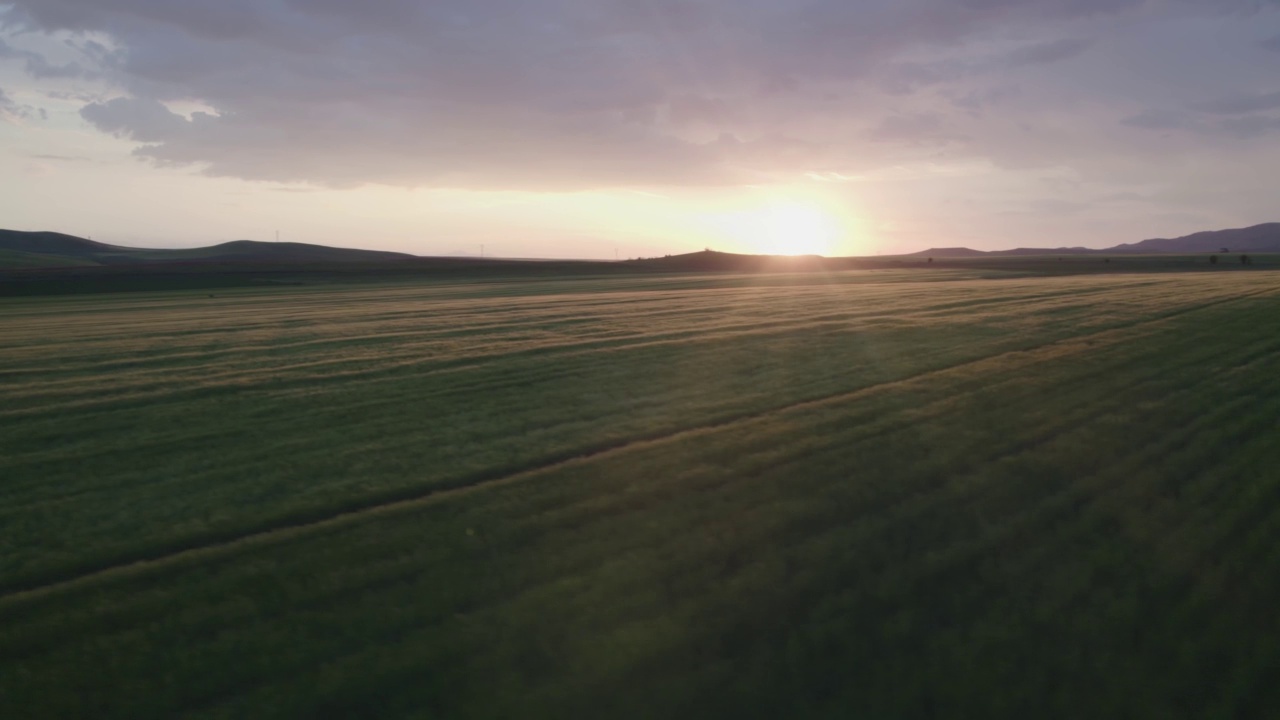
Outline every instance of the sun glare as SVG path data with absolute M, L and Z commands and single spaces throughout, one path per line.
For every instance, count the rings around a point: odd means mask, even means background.
M 831 255 L 836 250 L 842 235 L 841 225 L 837 218 L 815 203 L 793 200 L 778 200 L 744 211 L 723 216 L 717 224 L 739 252 L 778 255 Z
M 760 241 L 760 252 L 768 254 L 793 255 L 823 255 L 830 254 L 836 240 L 838 232 L 835 220 L 818 206 L 798 202 L 784 202 L 763 209 L 763 235 Z

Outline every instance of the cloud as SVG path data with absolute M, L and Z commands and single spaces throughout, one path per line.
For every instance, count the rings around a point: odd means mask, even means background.
M 42 153 L 28 154 L 29 158 L 36 160 L 43 160 L 63 162 L 94 162 L 92 159 L 84 156 L 77 156 L 57 154 Z
M 1195 107 L 1205 112 L 1224 115 L 1238 115 L 1280 108 L 1280 91 L 1275 92 L 1251 94 L 1243 94 L 1220 98 L 1212 101 L 1200 103 Z
M 1148 110 L 1125 118 L 1120 123 L 1132 127 L 1148 130 L 1180 130 L 1199 136 L 1231 138 L 1237 140 L 1248 140 L 1261 138 L 1280 130 L 1280 117 L 1262 114 L 1247 114 L 1236 117 L 1229 117 L 1205 119 L 1192 117 L 1185 113 L 1177 111 Z
M 4 89 L 0 88 L 0 121 L 12 124 L 16 124 L 31 117 L 36 110 L 30 106 L 19 103 L 6 93 Z
M 36 79 L 59 78 L 74 78 L 90 75 L 79 63 L 73 62 L 58 64 L 50 62 L 44 55 L 28 50 L 16 49 L 0 38 L 0 59 L 19 59 L 23 61 L 24 68 L 27 73 Z
M 964 141 L 964 137 L 955 133 L 948 128 L 942 117 L 936 114 L 922 113 L 907 115 L 894 115 L 884 119 L 870 131 L 869 135 L 873 140 L 881 142 L 903 143 L 909 145 L 944 145 L 949 143 Z
M 953 107 L 963 110 L 969 115 L 975 117 L 982 117 L 984 113 L 1004 106 L 1008 106 L 1024 96 L 1022 89 L 1016 85 L 1003 85 L 995 87 L 972 89 L 967 89 L 957 96 L 952 97 L 951 102 Z
M 1249 115 L 1251 116 L 1223 119 L 1215 128 L 1218 132 L 1240 139 L 1250 139 L 1272 134 L 1280 130 L 1280 117 L 1259 115 Z
M 19 109 L 19 107 L 16 102 L 11 99 L 3 89 L 0 89 L 0 115 L 16 115 Z
M 103 103 L 95 102 L 85 106 L 81 111 L 82 116 L 101 131 L 143 142 L 154 143 L 172 140 L 183 134 L 193 124 L 155 100 L 119 97 Z
M 679 94 L 668 98 L 668 118 L 677 125 L 688 125 L 705 124 L 711 126 L 718 126 L 741 116 L 741 110 L 724 98 L 694 94 Z
M 57 53 L 0 47 L 36 81 L 78 80 L 48 90 L 86 99 L 80 115 L 95 129 L 137 143 L 137 155 L 157 164 L 192 167 L 216 176 L 345 187 L 366 183 L 483 189 L 575 190 L 592 188 L 746 184 L 894 165 L 935 147 L 1000 164 L 1077 163 L 1130 151 L 1114 117 L 1131 127 L 1158 128 L 1158 120 L 1134 107 L 1192 107 L 1211 92 L 1236 93 L 1199 109 L 1220 115 L 1243 97 L 1265 106 L 1271 90 L 1216 52 L 1188 67 L 1175 30 L 1198 22 L 1275 23 L 1274 4 L 1240 0 L 754 0 L 472 0 L 188 0 L 14 0 L 0 15 L 0 25 L 25 37 L 56 38 Z
M 1185 129 L 1192 127 L 1193 123 L 1184 112 L 1154 109 L 1148 109 L 1141 112 L 1128 116 L 1121 120 L 1121 124 L 1131 127 L 1153 130 L 1162 130 Z
M 925 88 L 934 87 L 958 81 L 972 70 L 956 62 L 937 63 L 899 62 L 886 64 L 877 72 L 877 82 L 880 88 L 891 95 L 907 95 Z
M 1007 61 L 1011 66 L 1040 65 L 1050 64 L 1073 58 L 1083 53 L 1092 44 L 1092 40 L 1076 38 L 1067 38 L 1058 40 L 1034 44 L 1022 47 L 1008 54 Z

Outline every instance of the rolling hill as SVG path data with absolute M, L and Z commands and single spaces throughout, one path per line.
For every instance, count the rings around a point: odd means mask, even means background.
M 1108 252 L 1143 253 L 1188 253 L 1224 251 L 1237 252 L 1280 252 L 1280 222 L 1271 222 L 1245 228 L 1198 232 L 1190 235 L 1170 239 L 1162 238 L 1150 239 L 1132 244 L 1123 244 L 1110 248 Z
M 0 249 L 25 253 L 75 257 L 91 257 L 96 255 L 128 252 L 134 249 L 115 246 L 57 232 L 30 232 L 7 230 L 0 230 Z
M 416 256 L 403 253 L 332 247 L 312 244 L 288 242 L 279 243 L 238 240 L 207 247 L 183 249 L 157 249 L 116 246 L 60 233 L 0 230 L 0 267 L 51 267 L 69 265 L 117 265 L 167 263 L 241 262 L 268 263 L 318 263 L 382 262 L 412 259 Z
M 829 269 L 832 263 L 844 260 L 843 258 L 827 258 L 815 255 L 804 255 L 792 256 L 739 254 L 706 250 L 698 252 L 627 261 L 627 264 L 641 269 L 668 272 L 748 272 L 771 271 L 784 272 L 804 270 Z
M 481 264 L 491 271 L 513 265 L 539 267 L 546 261 L 486 260 L 471 258 L 430 258 L 395 252 L 342 248 L 304 243 L 237 240 L 206 247 L 179 249 L 136 248 L 113 245 L 61 233 L 0 230 L 0 269 L 14 270 L 96 266 L 187 267 L 194 271 L 209 265 L 273 268 L 352 264 L 367 266 L 374 263 L 399 267 L 423 269 L 425 263 L 438 270 Z M 1280 253 L 1280 223 L 1267 223 L 1245 228 L 1200 232 L 1177 238 L 1159 238 L 1102 249 L 1081 248 L 1019 248 L 1008 250 L 983 251 L 962 247 L 935 248 L 899 257 L 926 258 L 974 258 L 1016 256 L 1190 254 L 1222 252 Z M 706 251 L 613 263 L 588 262 L 597 271 L 606 265 L 619 271 L 678 272 L 781 272 L 849 269 L 885 260 L 877 258 L 751 255 Z
M 909 255 L 913 257 L 972 257 L 987 256 L 1075 254 L 1139 254 L 1241 252 L 1262 253 L 1280 253 L 1280 222 L 1271 222 L 1244 228 L 1199 232 L 1176 238 L 1157 238 L 1100 249 L 1078 247 L 1064 248 L 1019 248 L 1007 250 L 982 251 L 965 248 L 933 248 Z

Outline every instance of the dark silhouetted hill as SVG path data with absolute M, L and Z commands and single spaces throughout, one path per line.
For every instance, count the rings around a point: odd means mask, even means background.
M 1012 256 L 1037 256 L 1079 254 L 1100 253 L 1113 252 L 1109 250 L 1099 250 L 1082 247 L 1036 248 L 1019 248 L 1004 250 L 984 251 L 963 247 L 954 247 L 950 248 L 934 248 L 902 256 L 915 258 L 922 257 L 945 258 L 970 258 Z
M 79 257 L 89 257 L 97 254 L 127 251 L 131 249 L 110 245 L 66 234 L 54 232 L 31 232 L 8 230 L 0 230 L 0 249 L 25 253 Z
M 989 251 L 986 255 L 1003 256 L 1029 256 L 1073 254 L 1103 252 L 1110 252 L 1105 250 L 1096 250 L 1078 246 L 1077 247 L 1041 248 L 1018 248 L 1006 250 Z
M 852 258 L 827 258 L 815 255 L 802 255 L 796 256 L 739 254 L 705 250 L 699 252 L 627 261 L 627 264 L 648 270 L 668 272 L 783 272 L 834 269 L 835 265 L 846 264 Z
M 293 242 L 266 242 L 239 240 L 202 248 L 179 250 L 160 250 L 138 251 L 137 256 L 150 261 L 165 260 L 196 261 L 215 260 L 222 262 L 381 262 L 412 259 L 416 256 L 403 253 L 344 248 Z
M 388 262 L 408 260 L 416 257 L 405 253 L 344 248 L 292 242 L 277 243 L 240 240 L 202 248 L 176 249 L 135 248 L 111 245 L 60 233 L 0 230 L 0 265 L 11 267 L 101 264 L 106 265 L 123 265 L 165 263 L 349 263 Z
M 923 251 L 915 253 L 911 253 L 910 256 L 945 258 L 976 257 L 986 255 L 986 252 L 963 247 L 948 247 L 946 248 L 933 248 Z
M 1280 222 L 1272 222 L 1244 228 L 1197 232 L 1190 235 L 1170 239 L 1162 238 L 1150 239 L 1132 244 L 1124 244 L 1108 249 L 1110 253 L 1189 253 L 1218 252 L 1225 248 L 1232 252 L 1280 252 Z
M 1266 253 L 1280 252 L 1280 223 L 1272 222 L 1244 228 L 1213 231 L 1204 231 L 1172 239 L 1159 238 L 1102 249 L 1093 249 L 1081 247 L 1039 248 L 1019 248 L 1007 250 L 981 251 L 968 248 L 935 248 L 911 254 L 907 257 L 946 257 L 1021 256 L 1099 254 L 1130 254 L 1211 253 L 1220 251 Z
M 0 230 L 0 268 L 12 274 L 27 272 L 87 272 L 115 268 L 155 276 L 155 270 L 179 273 L 252 272 L 323 268 L 345 272 L 344 265 L 357 272 L 467 274 L 494 276 L 501 274 L 544 275 L 559 272 L 585 273 L 590 272 L 786 272 L 831 271 L 857 268 L 926 266 L 926 258 L 946 259 L 989 258 L 1008 256 L 1190 254 L 1219 252 L 1280 253 L 1280 223 L 1268 223 L 1247 228 L 1201 232 L 1179 238 L 1147 240 L 1100 250 L 1081 248 L 1023 248 L 985 252 L 961 247 L 936 248 L 895 258 L 754 255 L 706 251 L 622 262 L 510 260 L 420 257 L 402 253 L 336 247 L 290 242 L 232 241 L 208 247 L 181 249 L 134 248 L 112 245 L 60 233 Z

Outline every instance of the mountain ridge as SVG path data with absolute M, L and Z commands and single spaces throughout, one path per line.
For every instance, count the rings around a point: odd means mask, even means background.
M 1280 252 L 1280 222 L 1269 222 L 1242 228 L 1202 231 L 1174 238 L 1155 238 L 1098 249 L 1080 247 L 1038 248 L 1019 248 L 989 251 L 975 250 L 965 247 L 934 248 L 904 255 L 908 257 L 972 257 L 1020 255 L 1025 256 L 1062 254 L 1156 254 L 1234 252 Z
M 101 265 L 262 261 L 267 262 L 377 262 L 414 259 L 414 255 L 389 251 L 356 249 L 295 242 L 265 242 L 249 240 L 235 240 L 204 247 L 166 249 L 117 246 L 58 232 L 0 230 L 0 250 L 41 259 L 52 266 L 58 257 L 67 259 L 66 265 L 96 264 Z
M 176 249 L 137 248 L 108 244 L 59 232 L 0 230 L 0 267 L 31 267 L 233 263 L 358 263 L 424 260 L 424 256 L 388 251 L 345 248 L 307 243 L 235 240 L 204 247 Z M 939 247 L 899 256 L 903 257 L 972 258 L 1010 256 L 1207 253 L 1224 252 L 1280 253 L 1280 222 L 1270 222 L 1243 228 L 1203 231 L 1175 238 L 1156 238 L 1099 249 L 1081 247 L 1025 248 L 985 251 L 962 247 Z M 798 257 L 732 254 L 709 251 L 648 259 L 643 265 L 680 267 L 691 269 L 798 269 L 821 263 L 822 258 L 811 256 Z M 859 258 L 827 258 L 853 261 Z

